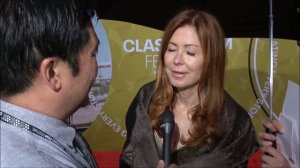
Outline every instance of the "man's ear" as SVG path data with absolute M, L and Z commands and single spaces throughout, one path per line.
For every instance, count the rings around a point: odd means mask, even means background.
M 46 82 L 48 86 L 48 87 L 52 89 L 52 90 L 56 92 L 60 90 L 62 86 L 59 76 L 58 70 L 59 68 L 57 67 L 59 60 L 58 58 L 54 57 L 50 57 L 43 59 L 42 63 L 41 61 L 40 72 L 42 77 L 45 83 Z

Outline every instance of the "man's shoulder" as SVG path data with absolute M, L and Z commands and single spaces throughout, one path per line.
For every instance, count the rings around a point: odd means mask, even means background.
M 54 167 L 59 164 L 60 166 L 59 160 L 54 155 L 60 156 L 61 152 L 57 150 L 57 148 L 50 143 L 38 137 L 30 132 L 8 124 L 1 122 L 0 144 L 1 148 L 1 163 L 0 167 Z
M 0 167 L 54 167 L 55 165 L 49 162 L 40 155 L 33 154 L 28 151 L 20 150 L 16 148 L 12 148 L 15 150 L 9 150 L 9 151 L 1 149 L 1 163 Z
M 7 128 L 2 126 L 3 124 L 2 122 L 1 125 L 1 156 L 1 167 L 48 167 L 54 166 L 49 164 L 47 161 L 43 159 L 43 155 L 39 154 L 39 152 L 35 149 L 36 147 L 33 142 L 28 139 L 28 137 L 24 137 L 20 136 L 22 134 L 15 134 L 15 130 L 9 129 L 8 131 Z

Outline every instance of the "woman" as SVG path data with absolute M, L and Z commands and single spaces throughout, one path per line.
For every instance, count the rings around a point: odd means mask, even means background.
M 184 10 L 171 19 L 165 30 L 162 41 L 156 80 L 147 84 L 141 88 L 128 110 L 126 118 L 126 125 L 128 133 L 120 159 L 120 167 L 152 167 L 161 166 L 162 144 L 162 132 L 160 128 L 160 121 L 162 113 L 166 110 L 170 110 L 174 113 L 175 127 L 172 136 L 172 154 L 171 159 L 173 164 L 182 167 L 246 167 L 248 158 L 256 149 L 256 137 L 254 129 L 250 119 L 246 111 L 233 100 L 224 90 L 225 52 L 224 36 L 221 27 L 216 18 L 205 12 L 193 10 Z

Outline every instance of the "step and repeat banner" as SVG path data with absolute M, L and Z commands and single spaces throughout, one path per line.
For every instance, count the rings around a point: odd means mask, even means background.
M 76 127 L 82 130 L 93 151 L 98 152 L 120 152 L 126 137 L 125 117 L 128 108 L 132 100 L 141 86 L 146 83 L 155 79 L 156 65 L 158 61 L 159 48 L 163 31 L 127 22 L 101 19 L 102 20 L 93 20 L 94 27 L 100 42 L 99 50 L 97 55 L 98 65 L 98 76 L 96 81 L 89 94 L 91 105 L 80 109 L 70 118 L 70 123 Z M 225 89 L 241 106 L 245 108 L 252 120 L 257 132 L 262 131 L 262 123 L 268 119 L 269 109 L 269 97 L 270 93 L 269 72 L 270 57 L 269 38 L 247 38 L 226 38 L 227 60 L 225 82 Z M 273 39 L 273 65 L 274 69 L 273 88 L 273 109 L 277 117 L 285 117 L 289 119 L 299 117 L 299 46 L 297 46 L 297 41 L 284 39 Z M 295 130 L 295 136 L 299 131 Z

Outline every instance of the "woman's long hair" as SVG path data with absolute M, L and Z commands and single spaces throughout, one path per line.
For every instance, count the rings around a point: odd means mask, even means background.
M 188 111 L 192 114 L 192 127 L 189 131 L 189 138 L 181 138 L 182 143 L 187 145 L 194 146 L 205 144 L 212 144 L 217 137 L 216 130 L 217 124 L 223 109 L 224 85 L 224 77 L 225 63 L 226 59 L 224 33 L 217 19 L 207 12 L 190 9 L 181 12 L 171 19 L 166 28 L 162 40 L 160 54 L 160 59 L 158 65 L 154 94 L 150 104 L 150 120 L 154 129 L 158 132 L 159 135 L 163 135 L 160 129 L 160 118 L 165 109 L 174 107 L 174 96 L 176 92 L 169 81 L 165 71 L 164 56 L 168 46 L 168 44 L 174 32 L 180 27 L 187 25 L 195 27 L 203 50 L 204 60 L 201 71 L 198 89 L 199 104 Z

